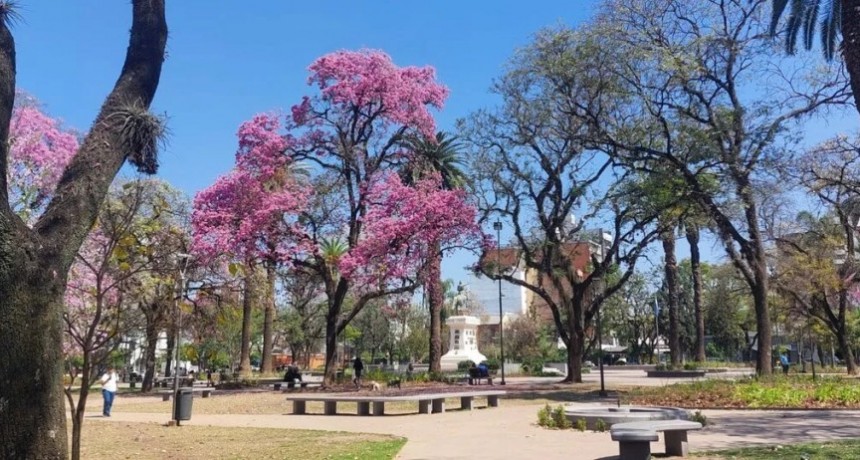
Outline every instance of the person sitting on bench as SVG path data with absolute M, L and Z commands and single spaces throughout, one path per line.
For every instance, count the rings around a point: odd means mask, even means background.
M 300 372 L 298 367 L 290 365 L 286 367 L 286 372 L 284 376 L 284 380 L 287 384 L 289 388 L 294 388 L 296 382 L 302 382 L 302 376 Z

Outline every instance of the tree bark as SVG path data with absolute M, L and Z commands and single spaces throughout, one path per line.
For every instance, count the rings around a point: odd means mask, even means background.
M 243 375 L 250 375 L 251 371 L 250 355 L 251 347 L 251 325 L 253 305 L 255 298 L 256 287 L 254 282 L 255 268 L 249 264 L 245 268 L 244 284 L 243 289 L 243 311 L 242 322 L 241 343 L 240 362 L 238 370 Z
M 275 287 L 276 273 L 274 264 L 266 263 L 266 273 L 267 277 L 266 284 L 265 302 L 263 332 L 263 341 L 262 360 L 260 368 L 261 373 L 271 373 L 273 370 L 273 341 L 275 310 Z
M 441 373 L 442 339 L 441 334 L 442 330 L 441 323 L 441 315 L 444 301 L 443 297 L 441 277 L 441 256 L 438 246 L 433 250 L 433 255 L 428 261 L 428 265 L 426 287 L 428 295 L 430 320 L 429 367 L 430 372 L 437 373 Z
M 173 368 L 175 367 L 175 363 L 173 361 L 174 353 L 176 342 L 176 329 L 175 324 L 170 326 L 168 331 L 166 343 L 165 375 L 165 377 L 169 377 L 173 376 Z
M 696 225 L 687 223 L 686 231 L 686 235 L 690 248 L 690 255 L 692 278 L 694 312 L 696 325 L 695 356 L 695 361 L 702 362 L 706 361 L 705 342 L 705 331 L 704 316 L 702 308 L 702 285 L 701 262 L 699 243 L 699 229 Z
M 856 109 L 860 112 L 860 0 L 841 0 L 842 8 L 842 19 L 841 23 L 843 39 L 842 46 L 842 53 L 850 79 L 852 90 L 854 96 Z
M 337 318 L 333 320 L 327 317 L 326 326 L 325 351 L 325 360 L 324 383 L 325 386 L 330 386 L 334 384 L 336 371 L 338 366 L 337 359 L 337 339 L 338 335 L 337 330 Z
M 771 322 L 767 303 L 768 285 L 768 277 L 766 265 L 762 262 L 753 268 L 756 282 L 751 286 L 754 302 L 756 321 L 756 333 L 758 345 L 758 354 L 756 364 L 756 368 L 758 375 L 770 375 L 773 373 L 772 350 L 772 337 Z
M 60 180 L 54 198 L 31 231 L 10 211 L 6 184 L 9 122 L 14 101 L 15 79 L 15 48 L 6 17 L 0 17 L 0 178 L 0 301 L 0 447 L 0 460 L 65 459 L 68 455 L 64 393 L 62 387 L 62 327 L 63 297 L 68 271 L 79 248 L 95 220 L 99 208 L 114 177 L 131 152 L 124 148 L 122 122 L 115 115 L 131 103 L 148 109 L 158 85 L 167 37 L 163 0 L 134 0 L 133 5 L 133 22 L 124 66 L 114 88 L 103 105 L 92 129 Z
M 141 392 L 145 393 L 152 392 L 155 374 L 156 351 L 159 335 L 159 328 L 153 323 L 148 320 L 145 328 L 146 344 L 146 348 L 144 352 L 144 368 L 145 366 L 144 377 L 141 386 Z
M 678 308 L 678 271 L 675 250 L 675 244 L 674 235 L 670 230 L 661 235 L 661 240 L 665 256 L 665 264 L 664 268 L 667 294 L 667 305 L 669 320 L 669 334 L 670 362 L 673 367 L 680 366 L 681 362 L 680 352 L 681 352 L 679 332 L 680 327 L 679 323 Z

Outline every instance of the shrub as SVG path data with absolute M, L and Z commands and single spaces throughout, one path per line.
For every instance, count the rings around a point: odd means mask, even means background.
M 582 432 L 586 431 L 587 427 L 587 423 L 585 419 L 583 418 L 579 418 L 581 419 L 578 419 L 575 425 L 576 429 Z
M 542 408 L 538 411 L 538 425 L 543 427 L 550 428 L 555 428 L 555 421 L 552 416 L 552 411 L 551 407 L 547 404 Z
M 569 429 L 572 425 L 570 421 L 567 417 L 564 410 L 564 406 L 558 405 L 552 412 L 552 417 L 556 427 L 560 429 Z
M 688 362 L 683 365 L 683 369 L 686 370 L 697 370 L 700 368 L 699 367 L 698 363 L 692 362 Z
M 467 372 L 474 363 L 470 360 L 466 360 L 458 362 L 457 367 L 458 372 Z
M 484 363 L 486 364 L 488 369 L 490 372 L 497 371 L 500 369 L 500 363 L 498 359 L 494 358 L 488 358 Z
M 697 422 L 699 422 L 703 427 L 708 425 L 707 417 L 699 410 L 695 411 L 690 417 L 690 420 Z
M 606 431 L 608 427 L 606 423 L 603 419 L 597 419 L 595 423 L 595 431 L 600 432 L 604 432 Z
M 429 372 L 428 375 L 428 379 L 429 381 L 438 382 L 445 382 L 446 378 L 445 374 L 440 372 Z
M 669 370 L 669 366 L 667 364 L 663 363 L 660 363 L 655 366 L 655 370 L 658 371 L 664 371 Z

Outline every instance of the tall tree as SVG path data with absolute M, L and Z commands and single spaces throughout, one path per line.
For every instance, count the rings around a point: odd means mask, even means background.
M 29 229 L 11 210 L 8 198 L 9 126 L 14 105 L 16 68 L 14 39 L 9 27 L 16 15 L 13 1 L 0 1 L 0 399 L 4 407 L 0 414 L 0 458 L 11 459 L 67 458 L 68 449 L 62 380 L 62 355 L 61 351 L 63 296 L 68 272 L 83 241 L 96 219 L 99 207 L 113 179 L 127 158 L 144 172 L 153 173 L 157 168 L 156 152 L 162 125 L 147 111 L 158 86 L 167 38 L 167 29 L 163 0 L 133 0 L 132 5 L 132 24 L 125 62 L 116 84 L 99 111 L 92 128 L 63 174 L 44 212 Z
M 787 127 L 827 105 L 844 103 L 850 96 L 847 85 L 837 73 L 811 69 L 789 58 L 773 54 L 767 35 L 767 21 L 763 18 L 766 0 L 709 0 L 693 3 L 676 0 L 607 1 L 596 26 L 607 54 L 593 64 L 605 74 L 605 103 L 595 107 L 581 104 L 577 113 L 589 121 L 598 147 L 613 154 L 619 161 L 644 171 L 668 170 L 684 181 L 697 205 L 706 212 L 731 259 L 750 286 L 755 302 L 758 345 L 757 372 L 771 374 L 771 324 L 768 305 L 768 274 L 765 245 L 759 218 L 761 183 L 770 166 L 785 160 L 797 139 L 782 135 Z M 719 177 L 719 193 L 710 193 L 715 177 Z M 755 80 L 755 91 L 746 85 Z
M 791 55 L 796 51 L 798 38 L 802 38 L 803 46 L 808 50 L 812 48 L 815 40 L 816 22 L 818 22 L 822 51 L 827 60 L 833 59 L 837 49 L 840 50 L 850 77 L 856 108 L 860 112 L 860 0 L 772 0 L 772 16 L 770 28 L 771 35 L 776 35 L 779 31 L 780 20 L 787 14 L 784 36 L 786 49 Z M 786 9 L 790 3 L 790 9 Z
M 274 293 L 277 264 L 287 264 L 296 254 L 306 250 L 297 221 L 298 215 L 305 209 L 310 191 L 305 183 L 296 179 L 291 173 L 292 158 L 286 153 L 290 140 L 280 132 L 280 122 L 276 116 L 262 114 L 241 125 L 238 135 L 239 141 L 235 169 L 195 196 L 192 220 L 194 242 L 193 249 L 203 260 L 212 260 L 227 254 L 240 267 L 244 283 L 241 372 L 250 373 L 251 314 L 253 306 L 260 300 L 264 301 L 263 359 L 261 370 L 269 373 L 272 369 L 273 328 L 275 314 Z
M 695 319 L 695 361 L 702 362 L 706 361 L 705 338 L 705 325 L 702 300 L 703 293 L 702 268 L 700 248 L 699 244 L 700 240 L 700 230 L 699 223 L 693 218 L 684 219 L 684 232 L 690 248 L 690 259 L 693 295 L 693 303 Z
M 405 145 L 412 154 L 403 172 L 406 180 L 409 184 L 433 174 L 440 174 L 442 188 L 448 190 L 463 187 L 466 182 L 466 177 L 462 170 L 462 162 L 460 157 L 462 146 L 456 137 L 449 137 L 443 132 L 438 132 L 433 140 L 422 137 L 410 138 Z M 428 276 L 424 288 L 429 300 L 430 324 L 430 339 L 429 350 L 430 372 L 441 372 L 442 340 L 442 311 L 444 303 L 441 274 L 441 265 L 442 259 L 441 248 L 435 248 L 429 260 L 427 270 L 439 276 Z
M 421 220 L 399 215 L 410 225 L 388 227 L 389 234 L 368 238 L 366 227 L 380 223 L 367 217 L 375 201 L 396 194 L 410 194 L 383 173 L 399 167 L 405 155 L 402 146 L 404 139 L 413 136 L 433 137 L 436 126 L 430 109 L 441 107 L 448 93 L 447 89 L 436 81 L 435 70 L 429 67 L 399 67 L 383 52 L 371 50 L 337 52 L 320 57 L 310 67 L 309 83 L 318 88 L 318 94 L 308 97 L 292 108 L 292 127 L 301 134 L 296 140 L 295 153 L 317 170 L 314 180 L 318 198 L 312 211 L 303 215 L 308 240 L 318 249 L 326 241 L 342 239 L 349 252 L 340 258 L 336 267 L 317 250 L 313 256 L 294 262 L 304 269 L 314 271 L 323 279 L 328 306 L 326 317 L 326 382 L 331 383 L 335 376 L 337 339 L 349 323 L 370 300 L 414 290 L 424 275 L 405 277 L 399 266 L 386 266 L 372 282 L 366 282 L 368 273 L 351 267 L 347 276 L 342 264 L 357 257 L 383 260 L 414 246 L 424 231 L 439 232 L 447 223 L 426 221 L 418 227 L 412 226 Z M 380 204 L 396 211 L 397 205 L 386 200 Z M 418 203 L 402 203 L 410 205 L 403 210 L 416 211 Z M 351 309 L 344 304 L 349 295 L 354 299 Z M 382 194 L 374 198 L 369 194 L 372 188 Z M 428 213 L 441 211 L 432 207 L 426 207 Z M 392 187 L 388 191 L 373 185 Z M 414 234 L 402 233 L 410 227 Z M 377 246 L 384 241 L 390 247 Z M 396 256 L 388 262 L 399 261 Z
M 660 238 L 664 253 L 664 281 L 666 292 L 666 304 L 669 320 L 669 338 L 670 360 L 671 364 L 676 367 L 680 365 L 681 359 L 680 329 L 679 306 L 678 265 L 675 250 L 676 249 L 674 227 L 670 225 L 667 229 L 661 233 Z
M 632 273 L 637 260 L 656 235 L 655 220 L 658 214 L 622 197 L 630 195 L 625 171 L 614 168 L 611 158 L 588 149 L 586 142 L 587 125 L 572 115 L 578 105 L 594 103 L 591 74 L 578 65 L 601 51 L 568 29 L 549 29 L 541 32 L 531 45 L 519 51 L 511 61 L 510 69 L 492 88 L 503 100 L 500 108 L 477 113 L 464 126 L 464 131 L 476 153 L 472 168 L 483 221 L 502 220 L 513 235 L 512 248 L 504 250 L 505 258 L 496 263 L 496 251 L 488 246 L 478 267 L 483 274 L 527 289 L 549 309 L 558 333 L 568 350 L 568 382 L 581 382 L 587 334 L 603 301 L 619 289 Z M 612 233 L 609 242 L 597 228 L 603 225 Z M 589 223 L 595 227 L 590 232 L 583 227 Z M 526 272 L 527 276 L 519 276 L 517 270 Z M 618 276 L 608 276 L 617 268 Z

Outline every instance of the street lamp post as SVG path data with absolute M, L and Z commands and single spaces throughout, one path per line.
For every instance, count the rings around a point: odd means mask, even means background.
M 604 371 L 604 356 L 602 344 L 602 322 L 601 315 L 602 305 L 599 305 L 597 309 L 597 332 L 598 336 L 599 358 L 600 386 L 599 397 L 607 397 L 608 394 L 605 388 Z M 601 262 L 605 261 L 606 253 L 604 242 L 604 233 L 601 228 L 600 233 Z M 605 271 L 602 276 L 602 280 L 605 288 Z
M 501 385 L 505 385 L 505 365 L 504 342 L 503 321 L 502 298 L 501 260 L 501 238 L 500 233 L 502 228 L 502 224 L 499 220 L 493 223 L 493 227 L 497 232 L 497 263 L 499 279 L 498 280 L 499 317 L 500 349 L 500 353 L 501 357 L 500 361 L 501 375 Z
M 179 363 L 181 340 L 181 333 L 182 323 L 181 312 L 179 305 L 185 294 L 185 273 L 188 261 L 192 257 L 188 254 L 178 254 L 179 264 L 179 273 L 180 277 L 179 292 L 174 303 L 176 327 L 176 337 L 174 345 L 174 370 L 173 401 L 172 414 L 177 426 L 180 424 L 179 415 L 176 410 L 179 396 Z

